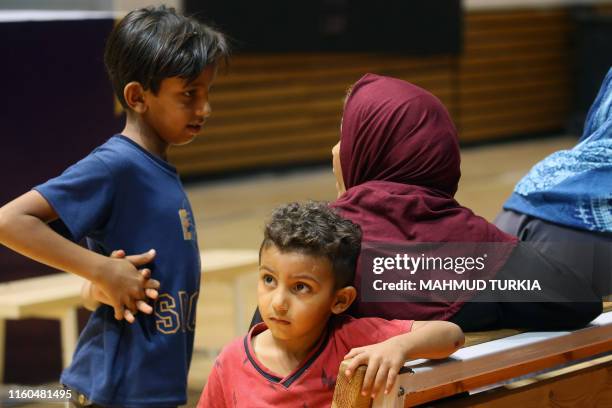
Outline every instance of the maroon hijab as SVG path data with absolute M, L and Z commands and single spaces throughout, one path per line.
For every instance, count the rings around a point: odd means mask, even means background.
M 362 227 L 364 242 L 516 242 L 516 238 L 504 233 L 469 209 L 458 204 L 454 197 L 460 177 L 460 157 L 457 132 L 446 109 L 436 97 L 419 87 L 398 79 L 371 74 L 367 74 L 354 85 L 344 110 L 341 136 L 340 159 L 344 183 L 347 191 L 332 204 L 344 216 Z M 434 319 L 447 319 L 459 309 L 460 303 L 358 303 L 355 307 L 356 314 L 389 318 Z M 355 284 L 359 285 L 360 276 L 356 276 Z

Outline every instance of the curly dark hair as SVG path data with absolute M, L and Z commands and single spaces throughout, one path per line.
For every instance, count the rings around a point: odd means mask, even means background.
M 178 76 L 190 82 L 196 79 L 205 68 L 220 61 L 227 62 L 231 50 L 224 34 L 192 18 L 178 14 L 173 8 L 160 6 L 139 9 L 131 11 L 114 27 L 107 40 L 104 57 L 105 65 L 116 95 L 123 107 L 127 109 L 127 105 L 123 95 L 124 87 L 130 82 L 135 81 L 140 83 L 146 91 L 150 89 L 156 95 L 163 79 Z
M 335 281 L 335 287 L 340 288 L 353 284 L 356 264 L 361 245 L 361 228 L 349 220 L 343 218 L 325 202 L 308 201 L 304 203 L 295 202 L 282 205 L 275 209 L 265 227 L 264 236 L 260 249 L 260 257 L 262 250 L 274 245 L 282 252 L 298 252 L 313 256 L 327 258 L 331 263 Z

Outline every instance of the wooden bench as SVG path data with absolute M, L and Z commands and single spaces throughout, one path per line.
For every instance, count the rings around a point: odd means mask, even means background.
M 246 287 L 244 280 L 247 276 L 258 271 L 259 257 L 259 252 L 255 250 L 216 249 L 216 250 L 201 251 L 202 273 L 202 284 L 211 281 L 229 283 L 232 287 L 232 298 L 234 318 L 234 336 L 242 335 L 248 327 L 248 323 L 245 317 L 247 313 L 251 313 L 255 310 L 245 310 L 245 305 L 244 301 L 247 291 L 253 291 L 253 287 Z
M 77 311 L 82 303 L 80 293 L 83 279 L 74 275 L 62 273 L 45 276 L 16 280 L 0 284 L 0 383 L 4 379 L 3 374 L 5 350 L 5 320 L 10 319 L 41 318 L 56 319 L 60 321 L 63 364 L 64 368 L 70 363 L 78 338 L 78 328 Z M 234 290 L 233 300 L 235 309 L 234 329 L 237 333 L 241 333 L 246 324 L 244 317 L 245 313 L 241 301 L 243 297 L 243 286 L 241 282 L 242 277 L 249 273 L 257 271 L 258 259 L 258 252 L 254 250 L 212 250 L 201 252 L 203 281 L 210 280 L 220 280 L 232 283 Z
M 359 394 L 366 366 L 361 366 L 350 384 L 344 375 L 344 366 L 340 366 L 332 408 L 357 407 L 407 407 L 445 398 L 444 402 L 436 401 L 436 406 L 503 406 L 514 406 L 538 398 L 539 404 L 547 405 L 560 394 L 566 405 L 556 400 L 557 406 L 612 406 L 612 315 L 610 310 L 600 316 L 585 328 L 569 332 L 530 332 L 520 333 L 510 330 L 490 333 L 500 338 L 482 343 L 483 333 L 467 336 L 466 346 L 443 361 L 418 360 L 407 362 L 391 393 L 386 396 L 379 396 L 373 400 Z M 579 403 L 585 385 L 590 386 L 591 402 Z M 518 377 L 531 375 L 529 379 L 517 380 Z M 538 376 L 540 371 L 549 371 Z
M 7 319 L 46 318 L 59 320 L 61 329 L 62 360 L 64 366 L 69 365 L 78 337 L 77 309 L 81 304 L 81 287 L 84 279 L 74 275 L 62 273 L 45 276 L 16 280 L 0 284 L 0 380 L 4 379 L 3 374 L 5 350 L 5 328 Z

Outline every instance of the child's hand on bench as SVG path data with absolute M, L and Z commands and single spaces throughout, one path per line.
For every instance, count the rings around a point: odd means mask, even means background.
M 367 365 L 361 392 L 365 396 L 370 395 L 373 399 L 384 387 L 384 393 L 389 394 L 401 368 L 407 360 L 418 358 L 425 358 L 434 359 L 447 357 L 464 344 L 464 334 L 457 325 L 444 321 L 415 321 L 410 332 L 390 338 L 380 343 L 352 349 L 343 359 L 347 360 L 352 359 L 344 374 L 350 379 L 360 365 Z
M 106 292 L 97 285 L 87 280 L 82 287 L 82 296 L 84 300 L 84 306 L 88 309 L 94 311 L 101 303 L 109 305 L 114 307 L 112 298 L 106 294 Z M 124 259 L 130 262 L 135 268 L 150 263 L 155 256 L 155 251 L 151 250 L 142 254 L 127 256 L 123 250 L 117 250 L 112 252 L 110 257 L 116 259 Z M 153 300 L 157 299 L 160 282 L 151 278 L 151 271 L 147 268 L 139 270 L 144 281 L 144 293 L 146 297 Z M 132 312 L 129 308 L 123 309 L 123 313 L 122 318 L 131 323 L 135 322 L 134 314 L 138 311 L 148 314 L 153 313 L 153 309 L 145 300 L 136 300 L 134 304 L 135 308 Z M 117 316 L 117 311 L 115 307 L 115 317 L 120 320 Z
M 396 336 L 380 343 L 372 345 L 352 349 L 344 358 L 351 360 L 345 374 L 349 379 L 359 366 L 367 364 L 367 368 L 361 391 L 363 396 L 370 395 L 373 399 L 379 391 L 384 387 L 385 395 L 389 392 L 401 368 L 406 361 L 405 354 L 402 343 L 398 338 L 404 336 Z

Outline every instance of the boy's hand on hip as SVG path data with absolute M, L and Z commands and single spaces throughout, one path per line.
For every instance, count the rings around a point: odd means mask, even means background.
M 118 259 L 126 259 L 136 265 L 141 265 L 151 262 L 155 256 L 155 251 L 149 251 L 144 253 L 127 257 L 124 250 L 116 250 L 111 253 L 110 257 Z M 155 300 L 158 296 L 158 290 L 160 286 L 160 282 L 151 278 L 151 271 L 147 267 L 139 271 L 145 279 L 145 294 L 148 299 Z M 90 282 L 89 293 L 89 297 L 97 302 L 112 306 L 112 300 L 96 285 Z M 145 300 L 137 300 L 136 303 L 137 310 L 146 314 L 152 314 L 153 309 Z M 134 323 L 135 319 L 134 314 L 128 309 L 124 309 L 123 314 L 123 318 L 130 323 Z
M 358 367 L 362 365 L 367 365 L 367 368 L 362 387 L 362 395 L 366 396 L 369 395 L 373 398 L 382 390 L 387 394 L 390 392 L 401 368 L 405 362 L 405 352 L 401 342 L 395 338 L 391 338 L 383 342 L 367 346 L 352 349 L 344 358 L 346 360 L 352 359 L 344 374 L 350 379 Z
M 158 281 L 151 282 L 150 275 L 150 270 L 145 268 L 141 272 L 137 267 L 142 266 L 150 262 L 155 257 L 155 252 L 152 250 L 146 253 L 123 258 L 118 256 L 111 257 L 98 272 L 98 278 L 95 283 L 108 299 L 110 304 L 114 309 L 116 319 L 121 320 L 125 317 L 133 321 L 133 314 L 138 310 L 138 306 L 137 302 L 145 299 L 145 293 L 146 289 L 155 289 L 160 286 Z M 127 310 L 132 314 L 131 319 L 126 314 Z
M 152 262 L 157 252 L 153 249 L 141 254 L 126 256 L 125 251 L 120 249 L 112 252 L 110 256 L 113 258 L 124 258 L 131 262 L 133 265 L 138 266 L 144 265 Z M 143 276 L 147 280 L 145 283 L 145 291 L 146 297 L 152 300 L 156 300 L 158 296 L 158 290 L 160 287 L 160 281 L 151 278 L 151 269 L 145 268 L 140 270 Z M 139 301 L 137 305 L 138 306 L 138 310 L 148 314 L 152 313 L 152 309 L 145 301 Z

